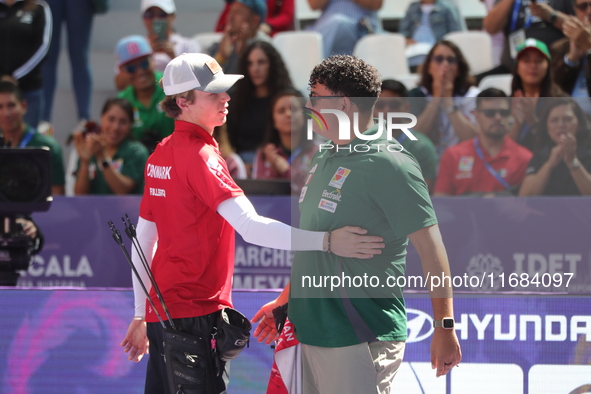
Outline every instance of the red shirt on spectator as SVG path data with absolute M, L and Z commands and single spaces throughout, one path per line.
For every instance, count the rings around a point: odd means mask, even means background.
M 493 176 L 477 153 L 473 138 L 448 148 L 441 157 L 439 169 L 435 187 L 435 194 L 454 195 L 460 195 L 478 193 L 491 193 L 507 191 L 503 184 Z M 480 148 L 484 158 L 497 173 L 513 188 L 517 188 L 523 181 L 528 164 L 532 157 L 532 152 L 518 144 L 508 137 L 504 137 L 504 141 L 501 151 L 494 157 L 490 157 L 487 150 Z
M 152 262 L 152 271 L 173 319 L 205 315 L 232 305 L 231 295 L 234 257 L 234 230 L 217 211 L 218 205 L 227 199 L 243 195 L 242 191 L 231 178 L 224 160 L 218 150 L 217 143 L 210 134 L 198 125 L 176 120 L 174 133 L 162 141 L 148 160 L 145 171 L 145 187 L 140 209 L 140 217 L 157 223 L 159 238 L 157 251 Z M 158 322 L 156 316 L 148 303 L 146 322 Z M 149 295 L 155 300 L 154 288 Z M 162 315 L 161 305 L 156 305 Z

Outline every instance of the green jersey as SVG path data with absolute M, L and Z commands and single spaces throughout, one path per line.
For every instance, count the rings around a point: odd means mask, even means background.
M 142 194 L 144 185 L 144 168 L 149 154 L 145 146 L 139 142 L 127 139 L 122 142 L 112 160 L 111 165 L 112 169 L 132 179 L 135 183 L 135 187 L 129 194 Z M 114 194 L 104 178 L 103 171 L 99 167 L 94 156 L 89 164 L 90 186 L 89 194 L 102 195 Z
M 368 234 L 382 236 L 386 245 L 381 254 L 367 260 L 340 257 L 330 253 L 316 251 L 296 252 L 292 266 L 291 285 L 288 314 L 295 327 L 297 339 L 305 344 L 327 347 L 343 347 L 374 340 L 397 341 L 406 339 L 406 311 L 401 288 L 397 287 L 395 279 L 405 273 L 406 248 L 409 234 L 437 223 L 426 185 L 416 160 L 397 143 L 378 138 L 372 141 L 356 139 L 348 145 L 329 150 L 321 148 L 314 158 L 300 197 L 300 227 L 305 230 L 320 231 L 334 230 L 346 226 L 358 226 L 368 230 Z M 323 278 L 339 278 L 343 286 L 334 288 Z M 375 134 L 376 126 L 365 133 Z
M 174 129 L 174 119 L 168 117 L 164 111 L 160 107 L 160 102 L 165 98 L 165 94 L 158 81 L 162 78 L 162 73 L 155 72 L 156 87 L 150 103 L 149 107 L 144 106 L 136 97 L 133 87 L 131 85 L 127 87 L 119 93 L 118 97 L 125 99 L 131 103 L 134 109 L 134 124 L 132 130 L 133 135 L 136 140 L 141 141 L 144 132 L 149 130 L 156 133 L 160 140 L 171 134 Z

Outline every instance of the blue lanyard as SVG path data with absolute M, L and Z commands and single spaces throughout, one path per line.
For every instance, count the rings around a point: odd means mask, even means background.
M 30 129 L 29 128 L 27 133 L 21 141 L 19 145 L 19 148 L 23 148 L 26 147 L 29 142 L 32 138 L 35 132 L 32 130 Z
M 516 30 L 518 15 L 519 17 L 519 12 L 522 0 L 515 0 L 512 14 L 511 25 L 511 32 L 513 32 Z M 528 28 L 532 23 L 532 19 L 531 12 L 528 18 L 525 22 L 524 28 Z
M 496 180 L 504 186 L 506 190 L 511 190 L 511 186 L 499 175 L 485 159 L 482 151 L 479 145 L 478 138 L 474 138 L 474 147 L 478 156 L 483 162 L 486 168 Z

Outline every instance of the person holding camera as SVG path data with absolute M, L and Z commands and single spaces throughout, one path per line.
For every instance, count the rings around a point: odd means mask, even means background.
M 73 137 L 75 146 L 80 159 L 76 173 L 76 181 L 74 190 L 76 195 L 95 194 L 141 194 L 143 190 L 143 169 L 148 156 L 148 151 L 141 143 L 131 139 L 131 127 L 133 123 L 133 108 L 130 103 L 123 99 L 111 98 L 105 102 L 102 111 L 100 128 L 90 122 L 84 131 L 76 132 Z
M 4 143 L 0 143 L 0 145 L 12 148 L 37 147 L 48 147 L 51 153 L 52 195 L 63 195 L 65 190 L 65 173 L 61 148 L 59 144 L 53 137 L 41 134 L 37 130 L 26 123 L 24 117 L 28 109 L 28 103 L 24 98 L 20 90 L 14 83 L 6 81 L 0 81 L 0 133 Z
M 176 16 L 176 9 L 174 0 L 142 0 L 140 11 L 142 15 L 142 19 L 147 33 L 147 38 L 153 51 L 154 70 L 162 72 L 171 59 L 183 53 L 198 53 L 203 51 L 200 45 L 196 40 L 184 37 L 177 33 L 174 28 L 174 23 Z M 130 82 L 125 73 L 118 73 L 116 77 L 116 86 L 118 90 L 124 89 Z
M 359 227 L 345 226 L 329 233 L 318 231 L 305 231 L 292 228 L 280 222 L 259 216 L 238 185 L 233 180 L 212 136 L 215 127 L 225 124 L 229 98 L 227 92 L 242 75 L 225 74 L 217 61 L 206 54 L 183 54 L 170 62 L 164 72 L 162 83 L 166 96 L 161 105 L 168 115 L 175 119 L 175 132 L 161 142 L 148 160 L 145 172 L 145 192 L 141 201 L 137 230 L 137 238 L 176 327 L 195 336 L 209 338 L 222 309 L 232 307 L 232 281 L 234 265 L 235 230 L 248 242 L 271 248 L 301 250 L 329 250 L 338 255 L 366 259 L 380 252 L 382 237 L 362 236 L 367 232 Z M 130 360 L 138 361 L 149 352 L 145 389 L 146 393 L 169 393 L 166 365 L 162 356 L 164 331 L 152 306 L 146 307 L 146 298 L 139 284 L 139 279 L 134 277 L 135 315 L 121 344 Z M 229 366 L 220 361 L 220 373 L 214 377 L 218 392 L 227 392 Z M 132 261 L 140 274 L 143 283 L 148 283 L 146 270 L 142 269 L 138 253 L 133 251 Z M 201 383 L 209 370 L 204 366 L 194 370 Z M 165 315 L 161 305 L 155 305 L 161 316 Z M 155 289 L 150 289 L 150 298 L 155 299 Z

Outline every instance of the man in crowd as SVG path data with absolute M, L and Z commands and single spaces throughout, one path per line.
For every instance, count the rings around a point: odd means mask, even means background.
M 532 157 L 532 153 L 508 137 L 510 110 L 510 99 L 500 89 L 490 88 L 481 92 L 477 97 L 475 115 L 479 128 L 479 133 L 475 138 L 462 142 L 447 149 L 441 159 L 435 190 L 435 196 L 477 194 L 510 194 L 515 192 L 521 184 L 525 176 L 525 171 Z
M 233 73 L 238 72 L 239 59 L 248 45 L 257 40 L 270 41 L 270 37 L 259 29 L 260 24 L 266 20 L 267 8 L 265 1 L 261 0 L 236 0 L 231 4 L 226 25 L 220 42 L 213 45 L 209 51 L 215 58 L 223 68 L 226 73 Z
M 381 83 L 377 69 L 353 56 L 337 55 L 326 59 L 315 67 L 310 78 L 310 101 L 308 106 L 322 114 L 322 110 L 338 110 L 350 120 L 348 130 L 343 119 L 325 113 L 326 126 L 313 125 L 314 131 L 330 141 L 312 160 L 308 178 L 300 196 L 300 228 L 308 230 L 339 228 L 343 223 L 354 223 L 383 238 L 386 246 L 382 252 L 365 263 L 355 259 L 340 258 L 330 253 L 312 252 L 295 252 L 290 283 L 277 299 L 262 307 L 252 320 L 260 322 L 254 334 L 262 341 L 274 335 L 272 310 L 288 301 L 288 317 L 295 327 L 296 336 L 302 345 L 303 393 L 391 393 L 392 381 L 402 361 L 407 333 L 405 308 L 401 288 L 386 285 L 387 281 L 404 275 L 406 250 L 409 239 L 418 251 L 425 275 L 450 275 L 448 261 L 426 185 L 417 162 L 395 141 L 388 141 L 384 133 L 374 139 L 358 139 L 353 133 L 353 122 L 358 121 L 358 130 L 365 130 L 364 137 L 376 134 L 379 126 L 373 122 L 373 108 L 380 91 Z M 433 290 L 431 296 L 435 327 L 431 347 L 431 361 L 437 377 L 446 374 L 461 361 L 461 350 L 454 330 L 452 288 L 445 286 Z M 310 286 L 309 278 L 327 278 L 350 278 L 377 277 L 379 283 L 360 287 L 343 284 L 331 290 L 329 286 Z M 349 131 L 349 136 L 341 135 L 341 131 Z
M 131 103 L 134 108 L 134 124 L 132 129 L 133 137 L 145 144 L 150 152 L 155 148 L 156 143 L 172 133 L 174 126 L 174 121 L 166 115 L 159 105 L 165 96 L 164 92 L 159 82 L 162 77 L 162 73 L 155 71 L 152 56 L 153 52 L 149 43 L 144 37 L 137 35 L 121 38 L 116 47 L 117 62 L 120 72 L 125 75 L 129 82 L 128 86 L 119 93 L 118 97 L 125 99 Z
M 40 147 L 44 146 L 49 147 L 51 154 L 52 195 L 63 195 L 65 191 L 65 173 L 61 147 L 53 137 L 41 134 L 24 122 L 24 116 L 27 110 L 27 103 L 24 99 L 18 87 L 11 82 L 5 81 L 0 81 L 0 131 L 6 145 L 13 148 L 36 147 Z

